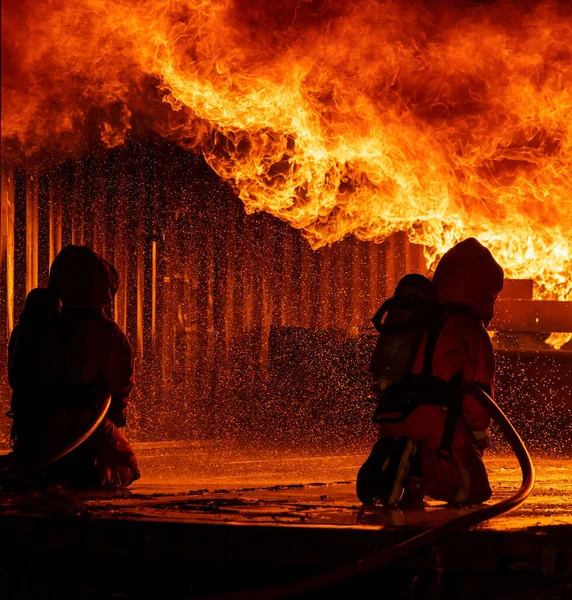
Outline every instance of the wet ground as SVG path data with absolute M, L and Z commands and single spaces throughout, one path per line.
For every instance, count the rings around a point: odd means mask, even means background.
M 137 445 L 143 477 L 126 491 L 98 493 L 70 493 L 60 489 L 3 498 L 0 523 L 5 543 L 18 549 L 13 562 L 4 569 L 4 582 L 14 598 L 36 597 L 40 591 L 45 597 L 70 598 L 152 597 L 189 598 L 256 587 L 331 569 L 394 545 L 478 507 L 455 508 L 431 501 L 419 509 L 379 508 L 364 510 L 355 494 L 355 476 L 367 452 L 306 452 L 289 450 L 244 450 L 228 441 L 223 444 L 171 442 Z M 533 457 L 537 483 L 531 496 L 519 508 L 452 537 L 391 569 L 392 584 L 399 591 L 393 598 L 482 598 L 483 588 L 494 584 L 498 592 L 489 598 L 572 598 L 572 458 Z M 86 571 L 81 589 L 62 591 L 60 582 L 50 583 L 47 595 L 19 571 L 24 556 L 27 562 L 33 556 L 44 565 L 80 557 L 90 565 L 129 565 L 147 583 L 133 591 L 133 580 L 122 567 L 98 587 Z M 521 484 L 521 470 L 513 455 L 490 454 L 485 458 L 494 492 L 490 504 L 512 495 Z M 443 574 L 456 577 L 452 592 L 444 596 Z M 422 574 L 429 582 L 415 597 L 411 586 Z M 213 570 L 223 574 L 220 579 L 205 576 Z M 435 593 L 436 572 L 440 582 Z M 248 591 L 239 597 L 253 598 Z M 369 590 L 367 581 L 361 591 Z
M 229 444 L 225 447 L 187 442 L 138 444 L 138 451 L 143 477 L 127 491 L 96 498 L 84 497 L 86 508 L 98 514 L 134 519 L 147 518 L 160 518 L 172 520 L 261 524 L 286 524 L 389 527 L 406 525 L 415 526 L 432 526 L 472 508 L 455 509 L 438 502 L 428 500 L 422 509 L 400 509 L 380 508 L 364 511 L 355 494 L 355 476 L 367 454 L 337 452 L 315 456 L 292 451 L 244 451 Z M 524 504 L 510 512 L 483 524 L 486 529 L 505 530 L 562 524 L 572 526 L 572 459 L 539 457 L 533 458 L 536 472 L 536 485 L 532 494 Z M 494 494 L 490 503 L 497 502 L 515 492 L 522 481 L 520 466 L 512 455 L 490 455 L 485 458 Z
M 364 524 L 364 511 L 355 494 L 355 480 L 357 471 L 367 456 L 367 451 L 348 451 L 316 452 L 287 449 L 246 450 L 231 442 L 217 443 L 180 441 L 135 444 L 143 477 L 125 491 L 73 493 L 74 499 L 95 514 L 134 519 L 148 517 L 192 521 L 246 521 L 250 523 L 288 523 L 323 524 L 333 526 L 352 526 Z M 532 456 L 536 477 L 535 489 L 523 505 L 482 525 L 487 528 L 504 530 L 553 525 L 572 525 L 572 455 L 567 457 Z M 368 511 L 367 524 L 375 526 L 408 525 L 430 526 L 447 518 L 458 510 L 428 499 L 422 509 L 393 509 L 381 507 Z M 521 468 L 512 454 L 488 452 L 485 461 L 494 494 L 488 504 L 497 502 L 516 492 L 522 480 Z M 31 502 L 35 494 L 3 497 L 3 515 L 12 512 L 25 498 Z M 233 503 L 241 509 L 225 511 Z M 220 508 L 219 513 L 212 510 L 217 504 Z

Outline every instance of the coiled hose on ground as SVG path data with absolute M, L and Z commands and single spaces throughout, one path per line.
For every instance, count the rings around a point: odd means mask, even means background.
M 486 409 L 509 443 L 518 460 L 522 473 L 522 485 L 515 494 L 499 502 L 462 515 L 411 538 L 397 545 L 349 564 L 339 567 L 334 571 L 325 572 L 295 581 L 259 589 L 253 589 L 204 597 L 202 600 L 268 600 L 294 596 L 306 593 L 372 572 L 435 543 L 460 531 L 509 511 L 523 503 L 533 490 L 535 477 L 534 468 L 529 454 L 522 440 L 506 416 L 490 396 L 474 383 L 463 383 L 463 395 L 471 395 Z

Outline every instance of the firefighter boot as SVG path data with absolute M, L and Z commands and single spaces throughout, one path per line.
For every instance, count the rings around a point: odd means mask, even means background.
M 356 490 L 359 499 L 365 504 L 379 503 L 391 505 L 395 505 L 399 503 L 404 493 L 404 488 L 408 477 L 417 478 L 421 476 L 421 462 L 419 449 L 413 440 L 403 437 L 398 439 L 388 438 L 382 438 L 375 444 L 368 458 L 358 472 Z
M 379 498 L 383 484 L 383 476 L 384 466 L 390 455 L 394 442 L 394 438 L 380 438 L 374 445 L 369 456 L 358 471 L 356 486 L 356 492 L 359 499 L 363 504 L 374 504 Z

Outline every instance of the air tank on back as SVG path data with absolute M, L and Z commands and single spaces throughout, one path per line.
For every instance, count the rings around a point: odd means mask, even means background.
M 370 364 L 370 370 L 379 388 L 375 391 L 382 396 L 389 386 L 401 383 L 411 371 L 429 319 L 434 315 L 437 305 L 435 290 L 431 281 L 425 276 L 418 274 L 409 274 L 402 277 L 395 289 L 393 297 L 387 300 L 372 319 L 376 328 L 380 333 Z

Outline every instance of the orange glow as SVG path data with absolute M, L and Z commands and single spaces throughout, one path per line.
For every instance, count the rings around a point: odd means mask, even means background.
M 568 342 L 572 339 L 572 334 L 563 332 L 554 332 L 544 341 L 548 344 L 554 347 L 554 349 L 558 350 Z
M 411 241 L 424 244 L 429 267 L 459 239 L 473 235 L 490 248 L 509 277 L 535 280 L 535 297 L 572 300 L 572 12 L 567 3 L 526 1 L 479 4 L 468 1 L 333 0 L 320 2 L 247 0 L 71 0 L 23 2 L 4 2 L 3 37 L 2 137 L 5 151 L 34 153 L 43 147 L 77 150 L 94 130 L 109 147 L 123 142 L 137 114 L 162 135 L 204 155 L 210 166 L 236 189 L 248 212 L 266 211 L 304 230 L 314 249 L 354 234 L 358 239 L 380 241 L 395 231 L 406 231 Z

